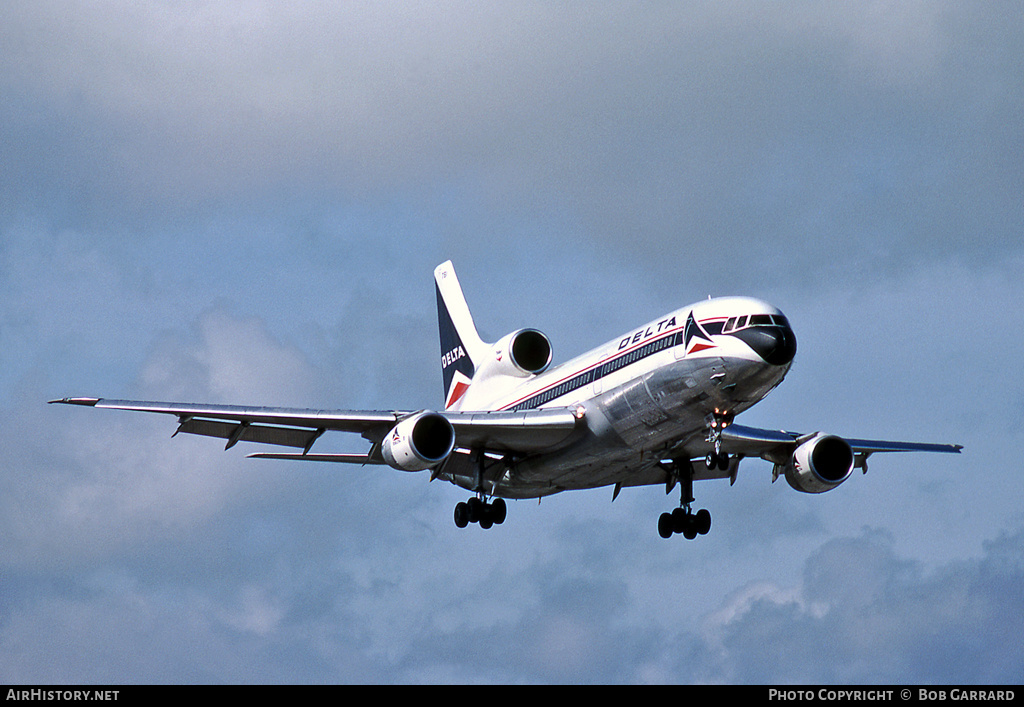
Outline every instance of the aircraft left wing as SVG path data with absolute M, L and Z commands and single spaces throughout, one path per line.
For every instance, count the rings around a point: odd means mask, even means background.
M 265 458 L 279 458 L 358 463 L 386 463 L 381 453 L 382 440 L 402 421 L 418 413 L 411 411 L 322 410 L 297 408 L 251 407 L 120 400 L 85 397 L 56 399 L 49 402 L 112 409 L 168 414 L 178 417 L 179 425 L 174 434 L 185 433 L 227 439 L 225 449 L 229 449 L 241 440 L 303 449 L 302 454 L 277 454 L 267 453 L 250 455 Z M 453 429 L 456 447 L 483 448 L 493 452 L 528 453 L 550 448 L 567 439 L 577 427 L 578 418 L 568 409 L 546 409 L 515 412 L 451 412 L 435 413 L 445 418 Z M 327 431 L 358 433 L 372 443 L 368 454 L 309 454 L 314 442 Z

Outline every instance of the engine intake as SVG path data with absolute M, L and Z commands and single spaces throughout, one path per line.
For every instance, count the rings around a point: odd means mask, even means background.
M 522 372 L 535 375 L 540 373 L 547 369 L 552 359 L 552 349 L 550 341 L 546 335 L 536 329 L 522 329 L 510 335 L 510 340 L 507 346 L 513 365 Z
M 537 329 L 521 329 L 506 335 L 492 345 L 490 355 L 479 364 L 473 378 L 475 384 L 482 379 L 506 377 L 526 378 L 545 372 L 552 360 L 552 346 L 547 336 Z
M 785 467 L 785 475 L 788 483 L 796 490 L 807 493 L 821 493 L 835 488 L 850 476 L 854 467 L 854 453 L 848 442 L 840 437 L 819 433 L 796 448 L 790 461 Z
M 399 422 L 383 439 L 381 449 L 385 461 L 394 468 L 406 471 L 420 471 L 441 463 L 451 454 L 455 444 L 455 432 L 450 422 L 437 412 L 423 411 L 410 416 Z

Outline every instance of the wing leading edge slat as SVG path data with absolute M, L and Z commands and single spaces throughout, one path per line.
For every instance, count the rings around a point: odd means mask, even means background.
M 99 408 L 170 414 L 186 417 L 304 427 L 316 429 L 320 428 L 361 433 L 379 426 L 393 426 L 404 413 L 389 411 L 325 410 L 297 408 L 252 407 L 221 405 L 117 400 L 97 398 L 66 398 L 50 402 L 91 406 Z

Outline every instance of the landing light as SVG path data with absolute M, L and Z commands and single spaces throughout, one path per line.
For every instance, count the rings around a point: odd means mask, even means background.
M 705 417 L 706 422 L 711 429 L 715 429 L 719 427 L 723 429 L 729 426 L 733 420 L 733 415 L 727 412 L 723 412 L 720 408 L 715 408 L 714 413 Z

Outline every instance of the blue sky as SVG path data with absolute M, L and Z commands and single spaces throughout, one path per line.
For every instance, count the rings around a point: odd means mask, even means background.
M 486 3 L 6 2 L 0 10 L 0 593 L 0 681 L 19 683 L 337 682 L 774 683 L 1017 683 L 1024 672 L 1024 513 L 1020 512 L 1024 380 L 1014 359 L 1022 346 L 1024 287 L 1024 57 L 1021 14 L 1013 3 Z M 456 530 L 451 508 L 467 494 L 417 473 L 248 460 L 208 439 L 171 438 L 173 419 L 45 405 L 45 400 L 72 395 L 337 408 L 434 408 L 442 402 L 432 267 L 452 258 L 481 331 L 493 339 L 524 325 L 546 331 L 561 362 L 681 305 L 713 295 L 746 294 L 771 300 L 793 321 L 801 348 L 787 381 L 741 420 L 759 426 L 966 445 L 963 456 L 882 455 L 836 491 L 812 497 L 772 483 L 767 462 L 745 460 L 736 485 L 705 481 L 695 493 L 715 517 L 712 532 L 694 543 L 657 537 L 656 516 L 676 503 L 659 488 L 579 493 L 511 504 L 504 526 Z M 322 439 L 323 448 L 361 448 L 358 440 Z

